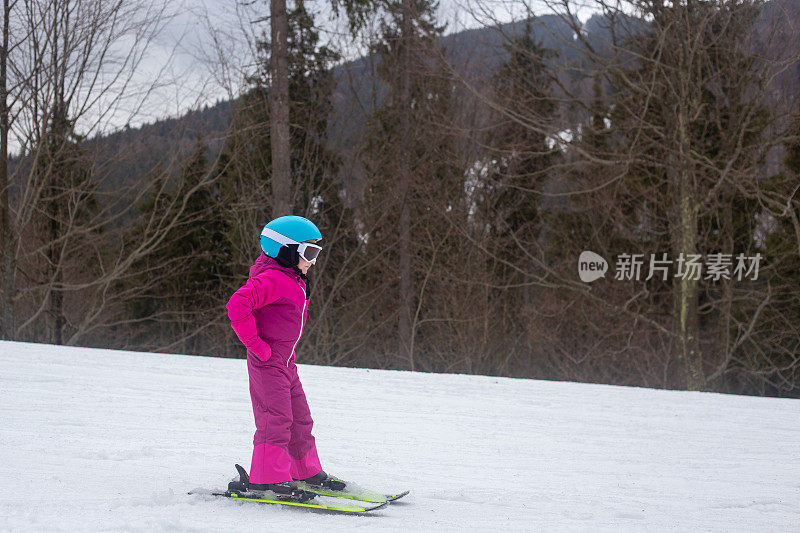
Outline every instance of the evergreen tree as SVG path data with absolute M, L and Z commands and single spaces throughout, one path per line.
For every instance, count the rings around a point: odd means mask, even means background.
M 93 177 L 86 149 L 80 144 L 85 140 L 75 133 L 74 124 L 68 117 L 66 104 L 59 99 L 53 106 L 34 156 L 35 189 L 41 190 L 40 207 L 37 211 L 37 238 L 42 239 L 43 245 L 39 249 L 42 256 L 40 263 L 44 267 L 40 284 L 44 291 L 43 298 L 46 303 L 48 342 L 63 344 L 69 336 L 66 300 L 70 292 L 67 288 L 70 284 L 79 282 L 83 269 L 75 267 L 85 253 L 94 251 L 95 245 L 93 237 L 102 232 L 102 226 L 97 226 L 94 218 L 99 209 L 96 197 L 97 185 Z
M 290 161 L 292 173 L 290 212 L 313 220 L 322 231 L 324 250 L 311 277 L 312 298 L 315 302 L 304 348 L 309 351 L 308 359 L 331 362 L 347 350 L 337 338 L 346 319 L 347 288 L 340 280 L 349 257 L 358 246 L 352 212 L 344 203 L 343 187 L 338 177 L 340 159 L 326 146 L 328 122 L 332 107 L 331 96 L 334 85 L 332 66 L 340 58 L 330 47 L 320 44 L 319 33 L 303 2 L 297 2 L 288 15 L 288 57 L 290 108 Z M 226 237 L 232 252 L 233 271 L 240 274 L 231 279 L 226 289 L 232 293 L 241 283 L 241 274 L 246 272 L 259 252 L 258 241 L 254 236 L 272 216 L 271 201 L 272 152 L 269 122 L 269 43 L 262 39 L 255 43 L 259 56 L 257 67 L 248 80 L 249 88 L 241 98 L 234 115 L 229 135 L 218 165 L 222 196 L 229 207 L 226 215 L 230 228 Z M 232 349 L 236 350 L 235 338 L 231 334 Z
M 478 188 L 481 192 L 476 205 L 475 219 L 488 230 L 483 242 L 493 262 L 494 279 L 501 280 L 508 289 L 495 292 L 493 296 L 499 319 L 496 328 L 507 336 L 519 340 L 511 351 L 524 361 L 528 362 L 537 343 L 531 317 L 536 301 L 534 282 L 538 268 L 537 262 L 542 258 L 550 237 L 546 213 L 554 204 L 547 205 L 541 192 L 559 177 L 553 170 L 562 158 L 556 139 L 555 114 L 557 110 L 552 81 L 552 71 L 547 62 L 555 58 L 554 52 L 546 48 L 532 36 L 531 26 L 527 24 L 523 32 L 504 45 L 507 59 L 497 68 L 490 81 L 496 111 L 486 137 L 486 171 Z M 505 365 L 509 364 L 507 354 L 497 354 Z
M 445 291 L 454 288 L 446 283 L 448 267 L 459 260 L 459 255 L 446 252 L 458 249 L 459 241 L 449 228 L 465 221 L 463 169 L 456 164 L 454 135 L 448 129 L 455 113 L 454 82 L 447 75 L 438 38 L 444 29 L 435 22 L 436 4 L 421 0 L 406 0 L 387 4 L 387 17 L 381 22 L 379 39 L 371 46 L 378 59 L 377 72 L 385 89 L 367 126 L 364 151 L 368 185 L 362 205 L 361 220 L 364 225 L 367 252 L 372 262 L 361 283 L 368 287 L 381 287 L 381 293 L 397 295 L 371 310 L 370 322 L 384 325 L 383 348 L 399 359 L 384 361 L 383 365 L 429 369 L 438 368 L 433 355 L 448 343 L 444 335 L 433 326 L 449 327 L 457 312 L 447 308 Z M 431 324 L 425 328 L 419 326 L 423 323 Z
M 739 385 L 734 390 L 756 391 L 762 394 L 775 394 L 796 397 L 800 392 L 800 362 L 797 358 L 797 340 L 800 336 L 800 293 L 797 289 L 800 284 L 800 202 L 795 195 L 800 181 L 800 110 L 795 108 L 788 130 L 782 172 L 761 182 L 764 204 L 774 203 L 776 208 L 764 212 L 758 230 L 758 238 L 763 240 L 764 259 L 761 269 L 769 284 L 769 289 L 763 299 L 751 301 L 749 307 L 739 306 L 738 319 L 744 324 L 762 306 L 762 317 L 754 335 L 759 350 L 738 350 L 731 369 L 726 369 L 725 377 L 728 384 Z M 771 305 L 762 305 L 767 298 Z
M 303 2 L 298 2 L 295 8 L 289 12 L 289 89 L 292 96 L 290 108 L 291 160 L 293 187 L 290 209 L 297 215 L 307 215 L 320 208 L 319 196 L 330 198 L 338 196 L 338 185 L 334 178 L 339 161 L 325 146 L 328 119 L 331 109 L 330 96 L 333 88 L 332 65 L 340 57 L 328 47 L 319 45 L 319 35 Z M 224 191 L 235 201 L 240 218 L 242 208 L 255 211 L 246 221 L 263 221 L 270 218 L 270 194 L 271 156 L 268 97 L 269 87 L 269 42 L 262 39 L 255 43 L 259 59 L 254 73 L 248 78 L 249 88 L 241 98 L 237 107 L 219 168 L 225 187 Z M 254 201 L 244 202 L 249 197 Z
M 129 239 L 133 244 L 143 239 L 154 239 L 153 252 L 145 255 L 144 265 L 137 265 L 136 271 L 143 273 L 131 282 L 149 289 L 128 302 L 133 317 L 143 322 L 139 335 L 140 341 L 161 349 L 173 347 L 184 353 L 216 353 L 219 347 L 207 331 L 219 324 L 220 302 L 224 294 L 224 280 L 230 278 L 229 248 L 226 236 L 228 229 L 220 205 L 215 181 L 210 179 L 204 138 L 197 137 L 194 149 L 183 166 L 175 190 L 170 190 L 165 173 L 161 173 L 161 179 L 155 182 L 140 212 L 147 215 L 146 220 L 135 227 Z

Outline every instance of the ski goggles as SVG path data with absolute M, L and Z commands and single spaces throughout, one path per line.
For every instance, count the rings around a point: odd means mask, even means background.
M 299 242 L 289 238 L 271 229 L 264 227 L 260 235 L 279 243 L 284 246 L 297 245 L 297 249 L 300 256 L 305 260 L 311 263 L 315 263 L 318 256 L 322 249 L 322 247 L 316 244 L 309 242 Z

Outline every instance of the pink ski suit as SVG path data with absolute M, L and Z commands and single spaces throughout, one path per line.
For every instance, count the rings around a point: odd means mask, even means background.
M 308 478 L 322 471 L 312 433 L 313 422 L 294 362 L 295 350 L 308 316 L 308 303 L 305 281 L 292 269 L 281 266 L 276 260 L 262 253 L 251 268 L 247 283 L 235 292 L 226 306 L 232 327 L 246 347 L 250 392 L 256 427 L 250 474 L 250 481 L 261 485 Z

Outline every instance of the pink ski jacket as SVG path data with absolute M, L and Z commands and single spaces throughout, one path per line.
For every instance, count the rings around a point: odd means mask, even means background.
M 248 355 L 252 354 L 262 361 L 274 364 L 288 365 L 295 357 L 295 350 L 308 317 L 308 300 L 306 283 L 293 269 L 281 266 L 276 260 L 262 253 L 250 269 L 248 282 L 234 293 L 226 306 L 231 325 L 237 336 L 248 349 Z

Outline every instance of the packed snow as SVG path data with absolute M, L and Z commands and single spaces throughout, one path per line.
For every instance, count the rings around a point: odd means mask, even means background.
M 237 360 L 0 342 L 0 530 L 23 531 L 404 531 L 800 531 L 800 401 L 477 376 L 430 374 L 300 365 L 300 373 L 314 417 L 318 450 L 326 471 L 374 490 L 412 490 L 405 499 L 367 515 L 343 515 L 189 495 L 190 489 L 225 487 L 238 462 L 249 468 L 253 428 L 245 361 Z

